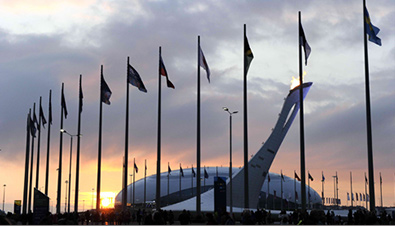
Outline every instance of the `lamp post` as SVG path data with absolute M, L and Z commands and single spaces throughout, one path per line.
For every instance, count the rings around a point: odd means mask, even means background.
M 6 212 L 5 209 L 5 192 L 6 184 L 4 184 L 3 187 L 3 208 L 2 208 L 4 212 Z
M 65 199 L 65 212 L 66 214 L 67 200 L 67 185 L 69 182 L 67 179 L 65 182 L 65 188 L 66 192 Z
M 233 210 L 232 205 L 233 207 L 232 190 L 232 115 L 238 113 L 238 111 L 236 111 L 230 112 L 228 108 L 227 107 L 223 107 L 223 110 L 229 113 L 230 129 L 229 128 L 230 134 L 230 146 L 229 144 L 230 152 L 230 162 L 229 169 L 230 187 L 230 215 L 232 218 L 233 214 Z
M 72 149 L 73 137 L 77 136 L 79 135 L 73 135 L 67 132 L 66 130 L 62 129 L 61 128 L 60 132 L 65 133 L 70 136 L 70 157 L 69 172 L 68 189 L 69 190 L 68 195 L 67 212 L 70 213 L 70 203 L 71 187 L 71 173 L 72 157 Z
M 94 188 L 92 188 L 92 199 L 91 206 L 91 210 L 93 210 L 94 194 Z

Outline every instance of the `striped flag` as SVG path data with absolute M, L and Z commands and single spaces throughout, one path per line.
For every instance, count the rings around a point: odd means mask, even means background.
M 199 53 L 200 57 L 199 57 L 200 59 L 199 64 L 202 68 L 206 70 L 207 74 L 207 78 L 210 83 L 210 70 L 204 55 L 202 50 L 200 46 L 199 47 Z
M 166 70 L 165 65 L 164 65 L 162 57 L 160 55 L 160 73 L 161 75 L 166 77 L 167 87 L 175 89 L 175 87 L 171 81 L 169 80 L 167 71 Z

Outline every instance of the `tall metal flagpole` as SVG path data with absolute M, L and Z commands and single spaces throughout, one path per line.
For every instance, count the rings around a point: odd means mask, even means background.
M 62 170 L 62 150 L 63 136 L 63 132 L 60 131 L 59 150 L 59 157 L 58 176 L 57 197 L 57 201 L 56 212 L 58 214 L 60 214 L 61 208 L 61 196 Z M 62 83 L 61 100 L 61 111 L 60 126 L 60 130 L 64 129 L 63 128 L 63 107 L 65 103 L 63 103 L 64 89 L 64 83 Z
M 50 89 L 49 94 L 49 98 L 48 117 L 48 122 L 47 145 L 47 153 L 46 164 L 46 168 L 45 187 L 45 195 L 48 195 L 49 177 L 49 167 L 50 149 L 50 135 L 52 120 L 52 109 L 51 96 L 52 92 Z
M 324 188 L 324 181 L 323 170 L 322 172 L 322 177 L 321 181 L 322 183 L 322 203 L 324 204 L 325 203 Z
M 309 174 L 308 179 L 308 201 L 307 205 L 308 207 L 306 208 L 310 209 L 310 175 L 308 170 L 308 176 Z
M 157 135 L 157 160 L 156 181 L 156 210 L 160 211 L 161 202 L 160 198 L 161 186 L 160 187 L 161 180 L 160 176 L 161 160 L 161 70 L 161 47 L 159 47 L 159 59 L 158 80 L 158 114 Z
M 135 207 L 135 176 L 136 172 L 135 161 L 135 157 L 133 160 L 134 163 L 133 168 L 133 210 Z
M 81 117 L 83 101 L 82 84 L 82 75 L 80 75 L 79 86 L 79 108 L 78 119 L 77 138 L 77 148 L 76 167 L 76 176 L 75 195 L 75 201 L 74 212 L 77 213 L 78 213 L 78 205 L 79 185 L 79 179 L 80 159 L 80 149 L 81 129 Z
M 68 189 L 68 197 L 67 208 L 67 212 L 70 213 L 70 205 L 71 189 L 71 177 L 72 161 L 72 145 L 73 137 L 71 134 L 70 139 L 70 155 L 69 172 Z
M 29 191 L 29 196 L 28 211 L 31 211 L 32 193 L 32 186 L 33 180 L 32 182 L 33 174 L 33 170 L 34 148 L 34 140 L 35 136 L 33 134 L 32 138 L 31 149 L 31 153 L 30 174 Z M 33 116 L 35 113 L 35 104 L 34 102 L 33 111 Z
M 247 109 L 248 111 L 247 104 L 247 67 L 246 46 L 244 42 L 243 60 L 244 64 L 243 83 L 243 95 L 244 105 L 243 103 L 244 121 L 244 208 L 248 209 L 249 207 L 249 189 L 248 182 L 249 184 L 248 169 L 248 125 L 247 114 L 248 116 Z M 246 24 L 244 24 L 244 37 L 246 37 Z
M 296 196 L 296 172 L 294 169 L 294 205 L 295 209 L 294 207 L 295 211 L 297 209 Z
M 338 199 L 339 201 L 338 196 L 338 179 L 337 170 L 336 172 L 336 206 L 338 206 Z
M 283 210 L 283 178 L 282 169 L 281 172 L 281 180 L 280 178 L 281 182 L 281 201 L 280 199 L 281 203 L 281 210 Z
M 102 89 L 103 69 L 103 65 L 101 65 L 101 72 L 100 85 L 100 89 L 99 98 L 100 96 L 99 105 L 99 130 L 98 149 L 98 163 L 97 182 L 96 209 L 98 212 L 100 209 L 100 204 L 101 198 L 100 200 L 101 182 L 101 163 L 102 143 Z
M 301 29 L 301 13 L 299 10 L 299 22 L 298 26 L 299 34 L 299 76 L 300 83 L 299 88 L 300 95 L 299 93 L 300 101 L 300 153 L 301 175 L 301 197 L 302 211 L 306 211 L 306 188 L 305 161 L 305 154 L 304 133 L 304 127 L 303 94 L 303 76 L 302 55 L 302 45 L 301 36 L 302 38 Z
M 380 193 L 381 207 L 383 207 L 383 203 L 382 190 L 382 180 L 381 171 L 380 173 Z
M 367 135 L 368 157 L 368 164 L 369 186 L 370 207 L 370 211 L 375 211 L 375 197 L 374 178 L 373 155 L 372 135 L 371 126 L 371 115 L 370 98 L 369 75 L 369 70 L 367 40 L 367 34 L 365 23 L 366 13 L 365 8 L 366 10 L 366 2 L 367 1 L 363 0 L 363 23 L 364 33 L 363 31 L 364 39 L 364 49 L 365 71 L 365 83 L 366 105 L 366 109 L 367 131 Z
M 365 208 L 367 209 L 368 208 L 367 205 L 368 201 L 367 196 L 367 182 L 368 184 L 366 173 L 365 171 L 365 206 L 366 204 Z
M 147 161 L 145 158 L 145 165 L 144 180 L 144 210 L 146 206 L 146 180 L 147 166 Z
M 122 195 L 122 204 L 123 210 L 125 210 L 127 205 L 127 187 L 128 167 L 128 151 L 129 123 L 129 78 L 128 80 L 129 74 L 129 57 L 127 57 L 127 67 L 126 86 L 126 110 L 125 129 L 125 143 L 124 162 L 124 166 L 123 164 L 124 169 L 124 173 Z
M 200 36 L 198 36 L 198 47 L 197 56 L 198 54 L 197 61 L 197 141 L 196 146 L 197 152 L 196 150 L 197 156 L 197 172 L 196 183 L 197 187 L 196 206 L 197 215 L 201 215 L 201 180 L 200 182 L 201 172 L 200 168 L 201 166 L 201 141 L 200 132 L 201 134 L 200 127 L 200 65 L 199 67 L 200 61 Z
M 351 194 L 353 194 L 352 189 L 352 173 L 350 170 L 350 190 Z M 353 207 L 353 200 L 351 196 L 351 207 Z
M 37 156 L 36 173 L 36 186 L 35 186 L 38 190 L 39 186 L 39 175 L 40 157 L 40 149 L 41 131 L 41 120 L 42 116 L 41 113 L 42 103 L 42 98 L 40 95 L 39 107 L 38 112 L 39 110 L 38 128 L 38 132 L 37 149 Z
M 29 145 L 30 147 L 30 127 L 31 109 L 29 109 L 29 112 L 27 118 L 27 124 L 26 131 L 27 129 L 26 138 L 26 145 L 25 164 L 24 185 L 23 198 L 23 206 L 22 213 L 25 214 L 26 214 L 27 204 L 27 200 L 28 182 L 29 161 L 30 153 Z

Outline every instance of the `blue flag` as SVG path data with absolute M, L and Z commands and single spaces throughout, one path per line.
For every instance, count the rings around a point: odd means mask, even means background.
M 141 91 L 146 93 L 147 91 L 140 76 L 136 70 L 129 64 L 128 67 L 128 82 L 132 85 L 136 87 Z
M 104 79 L 103 75 L 101 75 L 101 101 L 108 105 L 110 105 L 110 98 L 112 93 L 109 87 Z
M 380 29 L 374 26 L 371 22 L 368 11 L 367 10 L 365 6 L 365 16 L 364 14 L 365 20 L 364 18 L 366 28 L 366 32 L 369 36 L 369 41 L 370 41 L 380 46 L 381 46 L 381 39 L 376 35 L 379 33 Z

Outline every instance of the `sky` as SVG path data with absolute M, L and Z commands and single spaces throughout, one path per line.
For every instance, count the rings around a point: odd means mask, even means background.
M 211 83 L 207 81 L 205 71 L 201 69 L 201 166 L 229 166 L 229 116 L 221 107 L 227 107 L 232 111 L 240 111 L 233 118 L 233 166 L 243 166 L 243 25 L 247 23 L 247 36 L 254 55 L 248 74 L 248 115 L 249 155 L 253 155 L 270 135 L 289 89 L 292 76 L 298 77 L 298 11 L 302 11 L 302 22 L 307 40 L 312 50 L 307 65 L 303 69 L 306 73 L 304 80 L 314 83 L 305 100 L 305 125 L 306 168 L 314 178 L 311 185 L 317 192 L 321 192 L 321 172 L 325 175 L 325 196 L 333 197 L 333 176 L 337 173 L 339 177 L 339 198 L 347 205 L 346 195 L 350 190 L 350 171 L 353 179 L 353 192 L 364 193 L 364 174 L 367 170 L 367 153 L 362 8 L 362 1 L 307 1 L 238 1 L 234 0 L 202 1 L 116 1 L 88 0 L 52 1 L 0 0 L 0 103 L 0 181 L 2 194 L 6 188 L 6 210 L 11 212 L 14 200 L 22 200 L 23 192 L 26 128 L 26 117 L 29 110 L 42 97 L 45 116 L 48 117 L 49 90 L 52 90 L 53 122 L 51 129 L 49 194 L 52 206 L 56 205 L 57 172 L 59 157 L 60 103 L 61 85 L 63 81 L 69 115 L 64 121 L 64 128 L 71 134 L 77 134 L 78 98 L 78 78 L 82 73 L 84 100 L 82 122 L 80 189 L 80 209 L 91 207 L 93 188 L 96 192 L 98 141 L 100 64 L 104 66 L 104 76 L 112 92 L 111 105 L 103 105 L 102 191 L 114 196 L 122 189 L 122 162 L 124 150 L 126 75 L 126 60 L 129 55 L 131 64 L 139 73 L 148 91 L 144 93 L 130 85 L 129 140 L 129 166 L 132 170 L 134 157 L 139 168 L 143 169 L 145 158 L 148 163 L 148 176 L 156 172 L 158 81 L 158 50 L 162 46 L 162 58 L 175 89 L 169 89 L 162 78 L 162 171 L 166 171 L 168 161 L 175 170 L 181 162 L 184 169 L 196 164 L 197 35 L 201 36 L 201 46 L 211 71 Z M 376 204 L 380 205 L 379 171 L 382 175 L 384 206 L 395 206 L 395 162 L 393 156 L 395 144 L 395 92 L 393 88 L 395 81 L 395 3 L 390 0 L 366 1 L 372 23 L 380 29 L 381 46 L 368 42 Z M 292 177 L 294 170 L 300 171 L 299 130 L 299 117 L 297 117 L 287 135 L 269 171 Z M 65 183 L 69 170 L 69 136 L 63 135 L 62 210 L 64 201 Z M 42 129 L 41 139 L 39 189 L 44 190 L 45 172 L 47 129 Z M 74 138 L 72 176 L 72 204 L 74 199 L 76 139 Z M 135 180 L 145 176 L 140 169 Z

